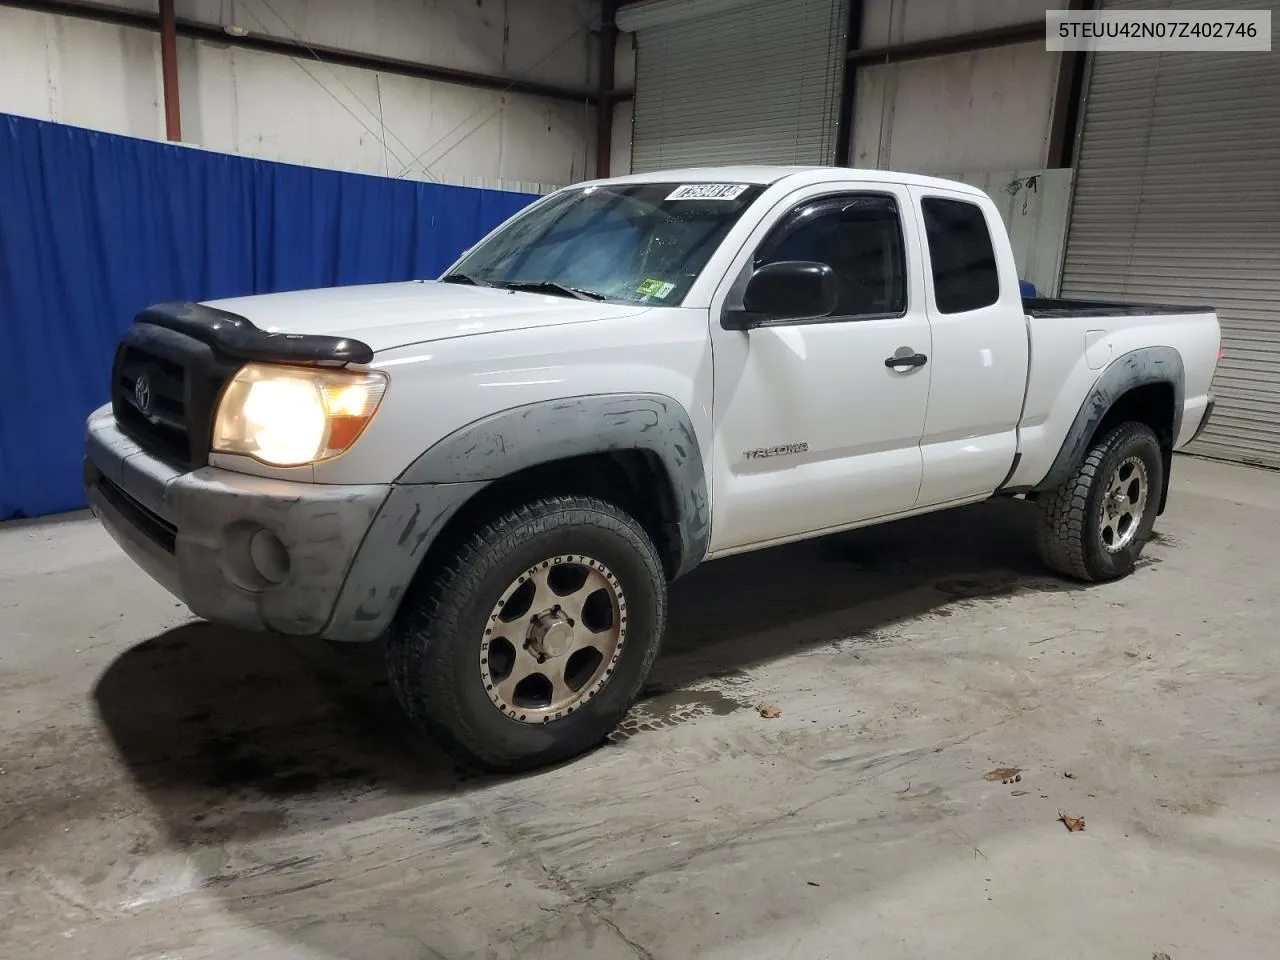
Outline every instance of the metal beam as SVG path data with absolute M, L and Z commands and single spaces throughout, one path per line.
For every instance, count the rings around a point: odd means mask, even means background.
M 175 17 L 176 35 L 213 43 L 310 60 L 471 87 L 538 96 L 577 103 L 595 101 L 600 95 L 595 89 L 567 87 L 536 81 L 475 72 L 364 53 L 347 49 L 304 43 L 298 40 L 250 32 L 243 36 L 233 36 L 225 32 L 221 25 Z M 59 15 L 86 19 L 158 32 L 161 28 L 159 15 L 83 0 L 0 0 L 0 5 Z M 614 91 L 609 94 L 610 100 L 624 99 L 631 94 L 626 91 Z
M 1051 117 L 1051 126 L 1046 161 L 1047 168 L 1070 168 L 1074 163 L 1076 138 L 1084 89 L 1084 80 L 1086 72 L 1087 53 L 1083 51 L 1063 51 L 1060 56 L 1057 84 Z M 1070 0 L 1068 9 L 1077 12 L 1097 9 L 1097 0 Z
M 864 0 L 848 0 L 846 36 L 846 56 L 843 69 L 836 136 L 835 163 L 840 166 L 853 166 L 853 152 L 852 139 L 856 98 L 857 64 L 849 61 L 850 55 L 858 50 L 861 40 Z
M 598 39 L 599 62 L 598 73 L 598 85 L 599 89 L 596 105 L 597 116 L 596 157 L 596 178 L 607 178 L 611 171 L 612 128 L 614 115 L 614 99 L 610 97 L 615 81 L 615 64 L 618 32 L 615 17 L 617 6 L 616 0 L 601 0 L 601 27 Z
M 163 92 L 167 140 L 172 141 L 181 141 L 181 115 L 176 43 L 176 24 L 174 0 L 159 0 L 159 18 Z
M 877 47 L 852 50 L 847 57 L 849 63 L 858 66 L 885 64 L 988 49 L 1007 45 L 1045 40 L 1045 20 L 1036 21 L 948 36 Z

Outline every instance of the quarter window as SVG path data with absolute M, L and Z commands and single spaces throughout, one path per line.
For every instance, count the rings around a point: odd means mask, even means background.
M 976 204 L 944 198 L 925 198 L 922 203 L 934 288 L 934 299 L 938 311 L 943 314 L 961 313 L 992 305 L 999 299 L 999 278 L 992 242 L 983 211 Z
M 755 267 L 779 261 L 807 261 L 825 263 L 833 269 L 840 285 L 836 317 L 863 318 L 900 315 L 906 310 L 907 294 L 904 238 L 896 202 L 893 197 L 878 195 L 852 195 L 813 201 L 794 210 L 763 245 L 757 255 Z

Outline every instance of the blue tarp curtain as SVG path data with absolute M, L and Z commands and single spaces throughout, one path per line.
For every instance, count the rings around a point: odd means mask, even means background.
M 248 159 L 0 114 L 0 443 L 0 519 L 47 514 L 82 507 L 81 470 L 83 424 L 88 413 L 107 399 L 113 349 L 138 310 L 152 303 L 172 299 L 196 300 L 315 287 L 435 277 L 478 237 L 534 199 L 529 195 L 364 176 Z

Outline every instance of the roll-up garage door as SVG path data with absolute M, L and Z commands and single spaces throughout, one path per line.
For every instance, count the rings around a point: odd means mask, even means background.
M 1209 427 L 1191 451 L 1211 456 L 1280 468 L 1280 57 L 1273 53 L 1101 53 L 1092 58 L 1062 281 L 1062 296 L 1213 305 L 1220 315 L 1225 353 L 1213 386 L 1219 402 Z M 1275 0 L 1173 0 L 1172 9 L 1275 9 Z M 1150 2 L 1106 2 L 1105 9 L 1151 9 Z
M 847 0 L 651 0 L 623 7 L 617 15 L 619 29 L 636 32 L 636 85 L 631 168 L 637 172 L 693 166 L 743 163 L 826 164 L 834 162 L 836 120 L 839 110 Z

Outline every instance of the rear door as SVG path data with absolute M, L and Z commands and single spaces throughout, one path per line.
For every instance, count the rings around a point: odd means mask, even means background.
M 908 191 L 895 185 L 851 183 L 803 188 L 781 201 L 751 236 L 712 302 L 711 327 L 714 361 L 714 411 L 716 446 L 713 471 L 712 553 L 790 539 L 911 510 L 916 501 L 922 472 L 919 444 L 929 393 L 930 332 L 921 277 L 921 258 Z M 840 283 L 840 303 L 834 316 L 737 331 L 721 327 L 722 310 L 732 290 L 740 292 L 752 270 L 779 260 L 819 261 L 834 268 Z M 891 366 L 887 359 L 914 359 Z
M 927 311 L 932 339 L 930 394 L 921 443 L 923 477 L 918 504 L 923 507 L 976 498 L 994 492 L 1010 472 L 1018 446 L 1017 430 L 1025 394 L 1029 357 L 1028 331 L 1011 247 L 996 209 L 988 199 L 943 189 L 912 188 L 913 206 L 924 242 L 928 264 L 925 277 Z

